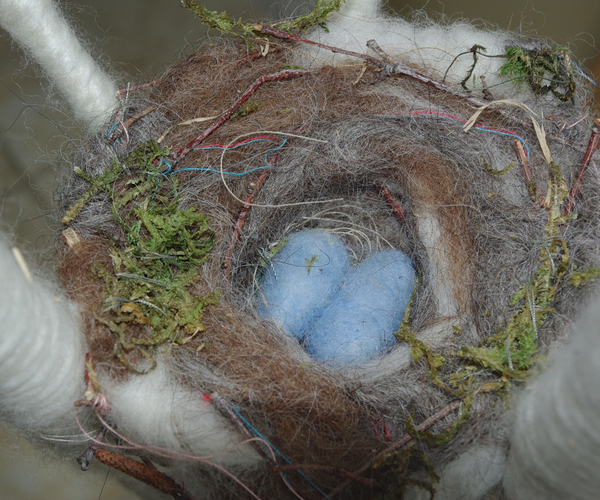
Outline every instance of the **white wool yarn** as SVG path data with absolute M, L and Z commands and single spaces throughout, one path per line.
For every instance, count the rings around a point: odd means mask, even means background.
M 95 131 L 101 128 L 117 106 L 117 87 L 111 78 L 105 73 L 84 48 L 54 2 L 50 0 L 0 0 L 0 26 L 10 34 L 42 68 L 46 75 L 71 106 L 74 116 L 90 130 Z
M 597 498 L 600 490 L 600 453 L 600 434 L 597 426 L 600 413 L 600 386 L 594 374 L 600 373 L 600 308 L 597 302 L 592 308 L 588 317 L 574 329 L 572 342 L 556 355 L 553 365 L 524 391 L 518 404 L 504 484 L 507 495 L 511 500 L 560 499 L 584 500 Z
M 183 454 L 197 456 L 225 466 L 251 467 L 258 464 L 262 459 L 250 445 L 236 446 L 244 439 L 215 408 L 214 404 L 198 397 L 198 394 L 182 387 L 170 374 L 165 359 L 158 359 L 156 368 L 147 374 L 133 376 L 127 383 L 120 383 L 109 377 L 100 377 L 99 381 L 111 406 L 111 420 L 118 423 L 118 429 L 137 445 L 159 447 Z
M 505 450 L 503 446 L 476 445 L 445 466 L 440 475 L 440 480 L 435 486 L 436 491 L 435 500 L 479 500 L 483 498 L 494 498 L 485 495 L 489 490 L 501 481 L 505 466 Z M 431 497 L 428 491 L 415 487 L 410 487 L 407 492 L 406 500 L 427 500 Z
M 84 366 L 85 352 L 76 308 L 47 281 L 30 275 L 18 251 L 13 252 L 5 240 L 0 240 L 0 332 L 0 415 L 18 427 L 29 432 L 34 431 L 36 435 L 52 432 L 53 434 L 75 432 L 76 428 L 74 402 L 82 398 L 84 390 Z M 19 267 L 15 254 L 22 261 Z

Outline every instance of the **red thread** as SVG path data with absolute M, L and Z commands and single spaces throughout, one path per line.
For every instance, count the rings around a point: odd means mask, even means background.
M 387 442 L 391 441 L 390 440 L 390 434 L 389 430 L 385 424 L 382 419 L 376 419 L 374 423 L 375 432 L 377 436 L 378 439 Z

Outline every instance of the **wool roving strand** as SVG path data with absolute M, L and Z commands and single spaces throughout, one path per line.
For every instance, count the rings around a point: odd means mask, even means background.
M 10 34 L 42 68 L 45 74 L 65 98 L 71 107 L 76 118 L 92 131 L 98 130 L 110 116 L 117 106 L 117 88 L 114 82 L 100 67 L 82 45 L 55 3 L 50 0 L 0 0 L 0 26 Z
M 510 500 L 570 498 L 574 500 L 595 498 L 600 490 L 600 455 L 596 452 L 600 446 L 600 435 L 596 425 L 600 408 L 600 387 L 596 378 L 589 375 L 600 370 L 598 351 L 600 343 L 599 327 L 600 315 L 597 304 L 585 319 L 573 329 L 574 339 L 556 355 L 550 369 L 523 391 L 517 406 L 511 445 L 504 482 L 504 487 Z
M 76 432 L 74 402 L 82 397 L 84 389 L 84 350 L 76 308 L 51 283 L 36 276 L 26 275 L 15 259 L 14 254 L 4 240 L 0 240 L 0 275 L 2 279 L 0 290 L 0 323 L 1 327 L 0 358 L 0 414 L 17 426 L 30 432 L 35 429 L 36 436 L 50 430 L 53 434 Z

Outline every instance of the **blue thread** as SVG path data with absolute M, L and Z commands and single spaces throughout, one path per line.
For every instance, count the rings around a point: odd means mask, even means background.
M 252 432 L 255 436 L 265 441 L 286 463 L 292 465 L 292 462 L 284 455 L 273 445 L 255 428 L 244 418 L 237 408 L 231 407 L 236 414 L 242 421 Z M 300 470 L 296 470 L 308 483 L 320 493 L 322 494 L 325 499 L 329 499 L 328 495 L 324 492 L 313 482 Z
M 161 158 L 161 162 L 166 165 L 167 165 L 168 169 L 160 174 L 161 175 L 167 175 L 171 172 L 172 168 L 171 164 L 165 159 L 163 158 Z
M 107 137 L 111 137 L 110 136 L 114 130 L 119 124 L 118 122 L 114 124 L 110 129 L 107 134 Z
M 400 116 L 435 116 L 448 119 L 464 125 L 466 124 L 466 122 L 456 117 L 443 113 L 428 111 L 416 111 L 404 114 L 383 114 L 378 116 L 385 117 L 392 117 L 396 118 Z M 522 143 L 527 152 L 527 157 L 531 158 L 531 151 L 526 141 L 521 137 L 515 133 L 489 128 L 482 125 L 474 125 L 472 128 L 483 131 L 511 137 Z
M 526 141 L 515 133 L 493 129 L 478 125 L 474 125 L 473 129 L 474 128 L 484 131 L 497 134 L 511 137 L 516 139 L 523 144 L 527 152 L 527 157 L 530 158 L 531 154 L 529 147 Z
M 170 173 L 176 174 L 182 172 L 188 171 L 217 173 L 235 177 L 241 177 L 254 172 L 266 169 L 270 169 L 273 167 L 269 165 L 262 166 L 243 172 L 229 172 L 224 170 L 201 167 L 190 167 L 172 171 L 172 167 L 164 158 L 161 162 L 168 166 L 168 169 L 161 175 L 166 175 Z M 217 149 L 222 150 L 235 149 L 242 146 L 256 142 L 262 141 L 277 140 L 276 138 L 266 137 L 258 137 L 260 138 L 252 139 L 228 146 L 216 145 L 199 146 L 193 149 L 196 150 L 210 150 Z M 283 136 L 280 144 L 266 151 L 264 158 L 264 160 L 268 165 L 270 156 L 280 149 L 288 142 L 288 136 Z
M 220 173 L 230 176 L 235 176 L 239 177 L 244 176 L 253 172 L 266 169 L 271 169 L 271 166 L 262 166 L 250 170 L 245 172 L 235 173 L 237 172 L 229 172 L 216 169 L 206 168 L 201 168 L 191 167 L 177 170 L 172 173 L 175 174 L 182 172 L 189 171 Z M 170 173 L 167 171 L 162 173 L 165 174 Z

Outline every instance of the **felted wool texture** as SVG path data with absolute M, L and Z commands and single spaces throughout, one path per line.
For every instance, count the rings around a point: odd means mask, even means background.
M 586 374 L 598 371 L 598 307 L 596 302 L 589 310 L 586 317 L 573 327 L 573 340 L 557 353 L 550 370 L 540 376 L 521 394 L 512 436 L 512 444 L 507 465 L 507 472 L 504 482 L 509 497 L 517 500 L 529 498 L 559 498 L 588 499 L 597 495 L 600 480 L 595 472 L 600 464 L 596 451 L 600 437 L 596 429 L 590 426 L 590 422 L 595 422 L 600 404 L 600 392 L 593 378 Z M 571 459 L 565 464 L 565 455 Z M 540 418 L 545 423 L 539 426 Z
M 84 340 L 81 336 L 77 309 L 56 286 L 34 274 L 28 279 L 18 264 L 7 241 L 3 237 L 0 241 L 0 273 L 2 277 L 0 319 L 2 341 L 0 345 L 0 415 L 14 425 L 38 438 L 46 434 L 69 435 L 79 431 L 75 423 L 73 403 L 82 397 L 84 388 Z
M 258 315 L 272 321 L 287 334 L 301 340 L 310 332 L 314 321 L 323 313 L 323 309 L 339 285 L 350 264 L 348 253 L 343 243 L 334 235 L 325 231 L 302 231 L 289 236 L 282 249 L 269 259 L 257 293 L 257 302 L 256 311 Z
M 424 16 L 419 19 L 417 15 L 411 21 L 385 15 L 380 9 L 383 2 L 379 0 L 369 0 L 362 2 L 347 2 L 343 4 L 338 15 L 327 23 L 328 33 L 317 27 L 313 28 L 310 34 L 310 39 L 365 54 L 368 40 L 376 40 L 378 44 L 388 55 L 442 80 L 456 84 L 463 80 L 473 62 L 472 54 L 462 56 L 455 59 L 455 55 L 467 52 L 476 45 L 485 48 L 484 54 L 496 54 L 503 51 L 507 43 L 511 43 L 512 35 L 508 33 L 497 30 L 487 32 L 477 28 L 469 22 L 457 22 L 447 25 L 436 23 Z M 300 51 L 299 60 L 305 65 L 319 65 L 325 63 L 352 64 L 357 62 L 345 54 L 333 54 L 318 47 L 302 47 Z M 485 76 L 489 85 L 493 86 L 502 81 L 498 76 L 498 69 L 505 62 L 501 59 L 482 56 L 476 67 L 477 78 L 481 75 Z M 509 93 L 514 98 L 514 89 Z M 501 86 L 498 90 L 502 93 L 504 89 Z M 476 88 L 481 89 L 479 81 Z
M 454 500 L 459 498 L 463 500 L 476 500 L 487 497 L 496 498 L 495 494 L 489 495 L 488 492 L 501 481 L 504 472 L 506 456 L 505 451 L 501 446 L 485 445 L 475 445 L 453 460 L 440 472 L 440 479 L 436 486 L 436 498 L 443 500 Z M 406 498 L 413 500 L 428 500 L 431 493 L 413 486 L 408 488 Z
M 415 274 L 410 261 L 401 251 L 388 250 L 372 254 L 343 276 L 340 288 L 326 305 L 321 316 L 317 319 L 306 340 L 307 349 L 312 356 L 330 365 L 341 368 L 358 365 L 392 349 L 396 341 L 394 334 L 398 329 L 411 296 L 415 282 Z
M 116 97 L 117 88 L 114 82 L 83 47 L 53 0 L 0 0 L 0 25 L 42 68 L 45 74 L 67 100 L 76 118 L 92 131 L 99 130 L 111 116 L 118 104 Z
M 483 113 L 481 119 L 489 129 L 473 128 L 467 134 L 453 117 L 468 120 L 476 102 L 406 77 L 382 75 L 370 68 L 360 77 L 360 60 L 354 67 L 318 63 L 307 77 L 263 84 L 250 99 L 254 108 L 229 120 L 206 140 L 212 144 L 233 144 L 247 138 L 270 136 L 270 145 L 256 141 L 231 149 L 194 150 L 178 161 L 161 186 L 177 181 L 180 209 L 193 207 L 206 214 L 217 241 L 191 290 L 199 298 L 218 290 L 220 299 L 203 311 L 203 329 L 185 344 L 165 346 L 169 360 L 161 367 L 181 390 L 196 395 L 196 400 L 172 399 L 172 410 L 184 414 L 206 395 L 217 394 L 237 409 L 254 428 L 293 463 L 311 465 L 302 473 L 326 492 L 342 484 L 334 467 L 355 471 L 409 430 L 408 421 L 422 422 L 455 399 L 432 382 L 426 360 L 413 361 L 409 345 L 400 342 L 387 354 L 345 372 L 315 361 L 294 341 L 254 311 L 256 276 L 265 252 L 296 231 L 317 229 L 337 234 L 357 261 L 391 248 L 404 252 L 422 277 L 412 309 L 410 328 L 417 338 L 448 359 L 440 376 L 448 377 L 464 366 L 465 360 L 454 355 L 463 345 L 477 345 L 503 328 L 518 308 L 510 300 L 539 266 L 540 252 L 548 245 L 545 227 L 549 210 L 527 191 L 528 182 L 513 148 L 514 137 L 489 131 L 510 130 L 529 146 L 532 177 L 543 199 L 549 188 L 547 164 L 525 110 L 499 104 Z M 153 105 L 158 108 L 128 126 L 128 140 L 107 144 L 105 134 L 90 138 L 71 162 L 90 176 L 99 176 L 149 138 L 160 139 L 163 145 L 180 148 L 199 135 L 207 125 L 187 120 L 222 115 L 258 77 L 274 74 L 297 61 L 296 51 L 307 47 L 277 42 L 278 52 L 250 60 L 247 45 L 223 41 L 187 57 L 165 72 L 154 88 L 129 99 L 123 110 L 126 119 Z M 115 312 L 103 304 L 105 284 L 94 269 L 112 267 L 110 245 L 126 246 L 126 233 L 113 217 L 111 196 L 99 191 L 69 224 L 82 240 L 78 247 L 62 247 L 60 279 L 81 308 L 83 328 L 99 379 L 128 387 L 146 376 L 129 373 L 114 353 L 115 335 L 105 326 Z M 502 93 L 519 97 L 547 120 L 548 142 L 554 161 L 561 166 L 567 187 L 573 183 L 590 131 L 586 85 L 580 80 L 574 100 L 564 102 L 503 82 Z M 418 454 L 424 452 L 439 471 L 476 444 L 507 448 L 504 431 L 508 416 L 500 393 L 478 391 L 468 417 L 450 444 L 438 448 L 420 440 L 411 448 L 409 473 L 425 468 Z M 571 269 L 598 265 L 597 183 L 584 182 L 577 199 L 577 219 L 569 221 L 563 236 L 568 243 Z M 238 486 L 204 465 L 160 458 L 161 466 L 193 494 L 226 499 L 244 494 Z M 567 335 L 566 325 L 577 316 L 593 287 L 571 287 L 565 279 L 557 284 L 555 312 L 537 332 L 541 351 Z M 266 461 L 253 466 L 242 460 L 234 471 L 260 495 L 281 498 L 292 494 Z M 269 166 L 269 177 L 255 194 L 250 212 L 232 254 L 232 235 L 246 196 L 255 189 L 259 171 L 231 177 L 265 165 L 265 153 L 286 140 Z M 400 494 L 405 476 L 386 465 L 369 471 L 390 498 Z M 75 174 L 66 180 L 58 198 L 64 210 L 71 206 L 90 186 Z M 140 423 L 131 433 L 146 446 L 155 442 L 156 425 Z M 307 496 L 315 494 L 312 485 L 292 471 L 285 476 L 296 491 Z M 373 491 L 355 482 L 344 490 L 344 498 L 369 498 Z M 457 40 L 479 33 L 460 25 L 443 29 Z M 447 431 L 457 417 L 448 414 L 429 429 L 436 434 Z M 381 193 L 384 187 L 403 209 L 402 222 Z M 438 77 L 450 64 L 441 60 L 439 67 L 427 62 L 422 71 Z M 112 425 L 134 420 L 117 409 L 106 415 Z M 145 327 L 139 323 L 126 332 L 129 340 L 144 338 Z M 124 191 L 135 172 L 126 172 L 111 188 Z M 482 382 L 498 383 L 498 375 L 481 369 Z M 133 350 L 128 362 L 143 368 L 144 359 Z M 221 264 L 231 256 L 231 281 L 227 280 Z M 445 49 L 443 38 L 426 42 Z M 500 176 L 488 170 L 499 172 L 512 163 L 516 166 Z M 394 55 L 402 51 L 386 45 L 385 50 Z M 239 430 L 230 421 L 232 440 Z M 474 463 L 464 460 L 463 475 Z M 365 32 L 364 37 L 379 37 L 379 32 Z M 344 44 L 333 33 L 330 43 Z M 402 33 L 404 20 L 394 25 Z
M 126 434 L 128 438 L 140 445 L 150 444 L 180 453 L 191 454 L 201 457 L 211 456 L 216 463 L 246 467 L 254 467 L 260 458 L 252 448 L 247 445 L 241 448 L 234 446 L 242 440 L 242 436 L 232 431 L 228 421 L 207 401 L 197 398 L 169 376 L 168 364 L 161 360 L 155 370 L 144 376 L 135 377 L 127 384 L 120 384 L 109 378 L 100 379 L 105 392 L 113 407 L 111 417 L 119 423 L 119 430 Z M 146 429 L 157 430 L 149 443 Z M 181 411 L 173 412 L 173 408 L 180 408 Z

